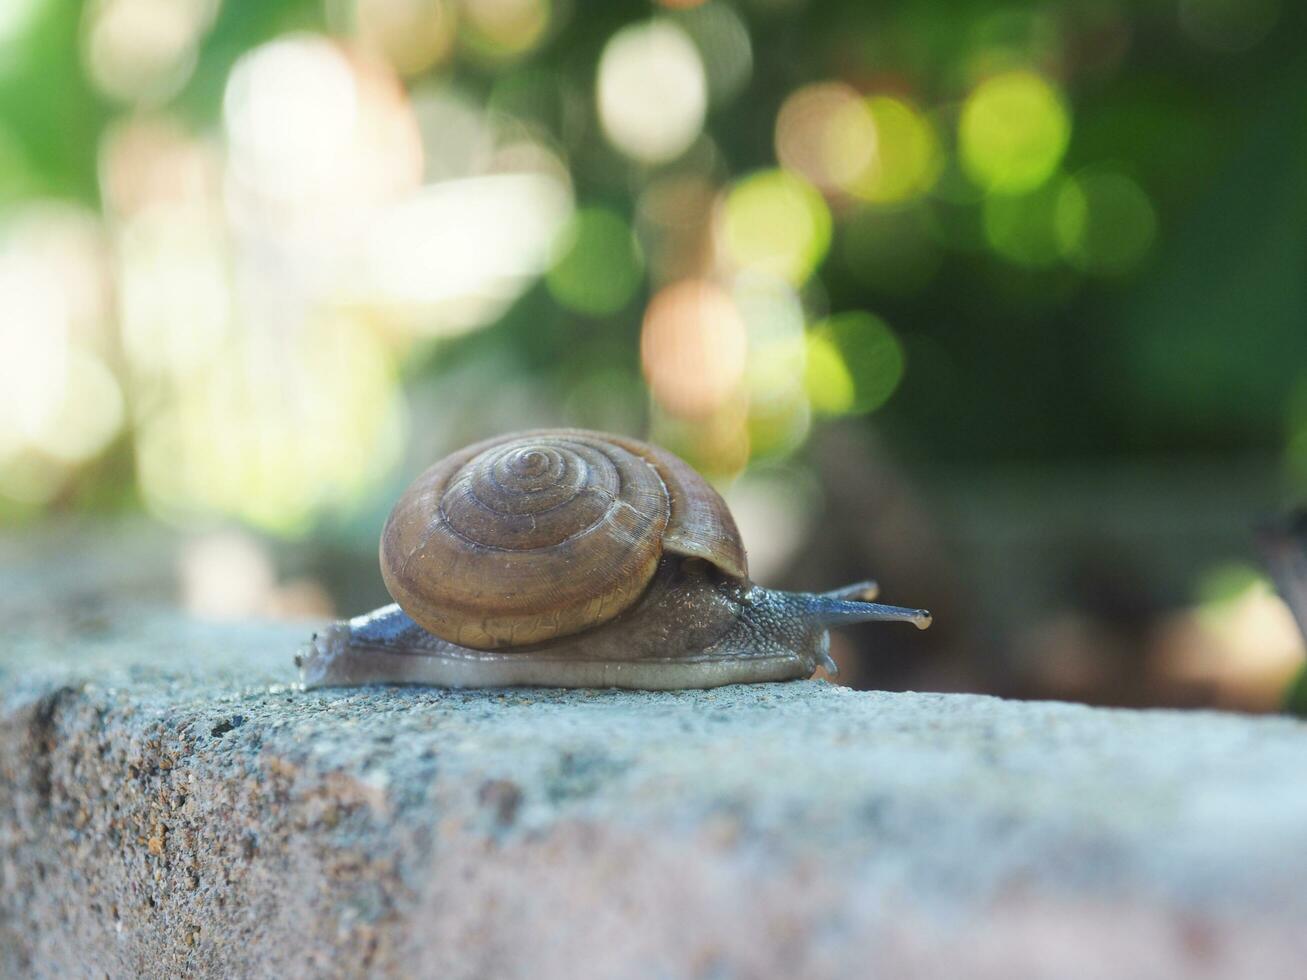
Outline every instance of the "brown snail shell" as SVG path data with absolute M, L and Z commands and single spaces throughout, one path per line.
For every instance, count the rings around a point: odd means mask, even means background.
M 686 464 L 665 450 L 623 437 L 577 429 L 531 431 L 492 439 L 451 455 L 424 472 L 403 494 L 383 529 L 380 550 L 382 576 L 396 603 L 316 632 L 297 657 L 306 687 L 393 683 L 462 687 L 529 685 L 669 690 L 809 677 L 820 664 L 833 673 L 828 630 L 836 626 L 879 620 L 929 625 L 929 612 L 875 603 L 876 584 L 863 581 L 823 594 L 766 589 L 749 581 L 746 557 L 736 525 L 721 497 Z
M 704 559 L 732 578 L 747 581 L 747 561 L 737 528 L 721 496 L 689 466 L 664 450 L 630 439 L 578 429 L 534 431 L 491 439 L 455 453 L 426 470 L 401 496 L 383 530 L 380 551 L 381 570 L 388 590 L 405 612 L 430 633 L 461 646 L 485 650 L 527 646 L 582 632 L 611 620 L 630 608 L 646 590 L 664 553 Z

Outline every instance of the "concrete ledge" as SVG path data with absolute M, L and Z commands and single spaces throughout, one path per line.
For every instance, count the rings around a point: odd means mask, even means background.
M 967 696 L 861 693 L 810 682 L 664 694 L 541 691 L 455 692 L 415 689 L 298 692 L 290 659 L 304 628 L 264 625 L 208 627 L 153 610 L 117 608 L 110 614 L 44 620 L 0 642 L 0 976 L 328 976 L 707 976 L 1241 977 L 1298 975 L 1307 959 L 1307 726 L 1287 719 L 1108 710 Z

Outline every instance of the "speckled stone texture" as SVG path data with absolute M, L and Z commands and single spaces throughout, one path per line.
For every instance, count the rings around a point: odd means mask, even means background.
M 201 625 L 147 606 L 82 604 L 30 613 L 0 643 L 0 977 L 945 977 L 1293 977 L 1307 967 L 1307 726 L 1286 719 L 1109 710 L 958 695 L 858 693 L 812 681 L 663 694 L 526 690 L 466 693 L 416 689 L 297 691 L 290 659 L 305 629 L 283 625 Z

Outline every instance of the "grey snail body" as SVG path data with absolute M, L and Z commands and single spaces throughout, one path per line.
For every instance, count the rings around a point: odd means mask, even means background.
M 883 619 L 929 626 L 929 612 L 874 603 L 875 586 L 868 581 L 827 593 L 796 593 L 763 588 L 750 582 L 740 536 L 722 498 L 683 461 L 657 447 L 605 433 L 568 429 L 519 433 L 479 443 L 442 460 L 419 477 L 398 502 L 381 536 L 382 575 L 396 604 L 330 627 L 313 637 L 297 658 L 306 687 L 401 683 L 450 687 L 547 686 L 663 690 L 806 678 L 820 666 L 835 669 L 829 655 L 829 627 Z

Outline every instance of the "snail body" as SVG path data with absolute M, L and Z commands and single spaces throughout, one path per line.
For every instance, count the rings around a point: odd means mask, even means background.
M 867 581 L 828 593 L 794 593 L 762 588 L 749 581 L 746 555 L 733 519 L 721 496 L 684 462 L 659 447 L 604 433 L 566 429 L 519 433 L 478 443 L 437 462 L 414 482 L 395 505 L 381 536 L 380 557 L 383 580 L 396 603 L 317 633 L 298 658 L 306 687 L 404 682 L 453 687 L 539 686 L 674 689 L 808 677 L 820 665 L 835 668 L 828 651 L 830 626 L 874 620 L 898 620 L 928 626 L 929 612 L 872 603 L 876 587 Z

